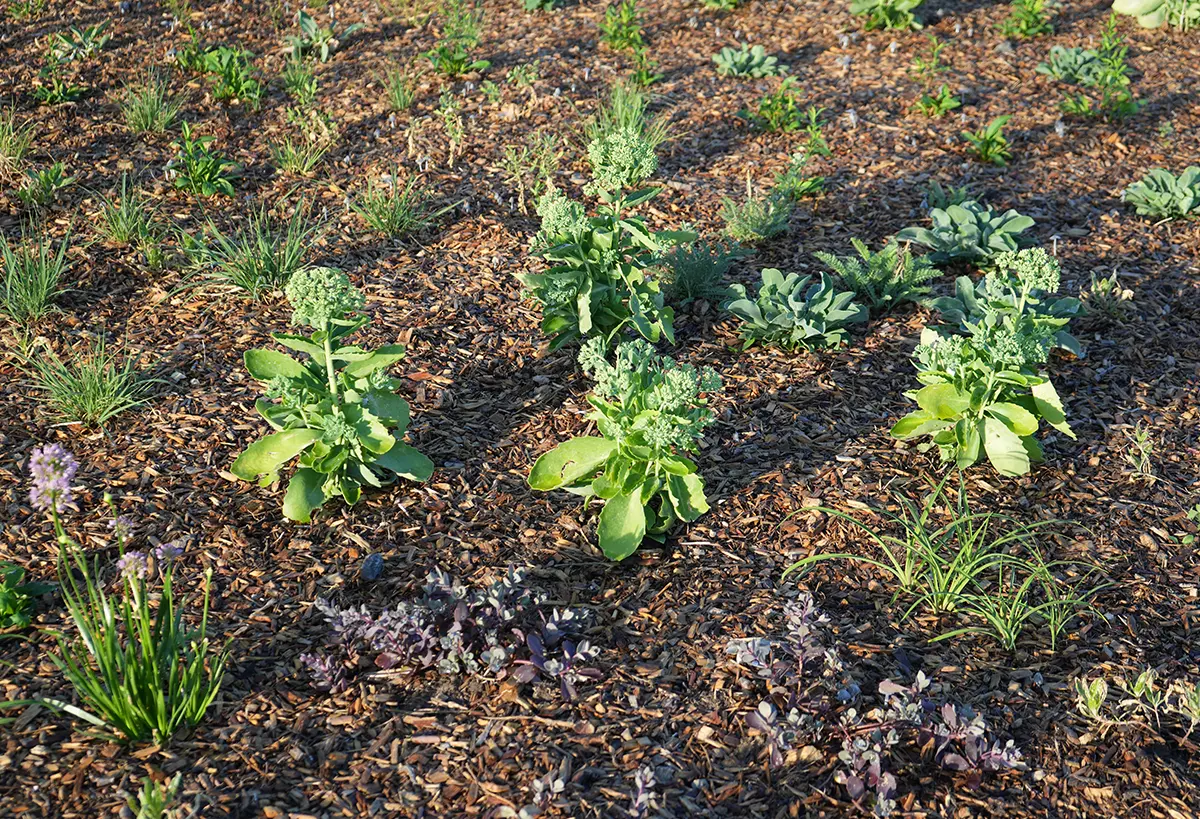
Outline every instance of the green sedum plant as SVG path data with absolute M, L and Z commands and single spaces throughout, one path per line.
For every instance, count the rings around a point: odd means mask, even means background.
M 982 162 L 1004 167 L 1012 157 L 1009 147 L 1009 143 L 1003 132 L 1003 128 L 1012 118 L 1008 115 L 1003 115 L 993 119 L 988 125 L 974 132 L 962 131 L 962 138 L 967 141 L 973 154 Z
M 987 207 L 974 200 L 967 200 L 959 204 L 951 204 L 944 208 L 934 208 L 931 212 L 932 228 L 910 227 L 901 230 L 895 237 L 900 242 L 913 242 L 930 248 L 929 261 L 939 265 L 952 262 L 966 262 L 985 265 L 999 253 L 1014 252 L 1030 240 L 1021 235 L 1035 224 L 1034 220 L 1011 209 L 1001 214 L 995 214 Z
M 763 46 L 742 43 L 739 48 L 723 47 L 713 58 L 718 75 L 725 77 L 742 77 L 761 78 L 781 75 L 787 72 L 787 66 L 781 64 L 776 57 L 767 54 Z
M 48 584 L 26 581 L 26 572 L 21 566 L 8 562 L 0 562 L 0 631 L 11 629 L 25 629 L 31 624 L 30 610 L 34 598 L 49 592 L 54 588 Z
M 1147 216 L 1161 221 L 1200 215 L 1200 166 L 1190 166 L 1178 177 L 1163 168 L 1153 169 L 1141 180 L 1132 184 L 1123 192 L 1122 197 L 1126 203 L 1133 205 L 1138 215 Z
M 1156 28 L 1166 24 L 1182 31 L 1187 31 L 1200 25 L 1200 2 L 1196 0 L 1115 0 L 1112 9 L 1114 13 L 1134 17 L 1140 26 L 1147 28 Z
M 622 560 L 633 554 L 647 537 L 660 542 L 677 521 L 692 522 L 710 509 L 696 463 L 682 453 L 696 451 L 704 429 L 715 419 L 701 394 L 714 392 L 722 387 L 719 376 L 710 368 L 698 369 L 657 354 L 641 339 L 619 344 L 612 365 L 606 359 L 606 347 L 601 339 L 591 339 L 579 354 L 580 365 L 597 383 L 588 400 L 594 410 L 589 414 L 603 437 L 588 436 L 572 438 L 536 459 L 528 479 L 529 487 L 542 492 L 562 488 L 587 499 L 596 498 L 605 503 L 599 517 L 597 534 L 600 548 L 609 559 Z
M 853 14 L 865 16 L 864 28 L 868 31 L 882 29 L 921 29 L 921 24 L 913 13 L 924 0 L 852 0 L 849 11 Z
M 924 303 L 931 290 L 927 282 L 938 275 L 937 268 L 924 257 L 914 257 L 908 247 L 892 241 L 880 251 L 873 252 L 860 240 L 853 238 L 851 242 L 858 256 L 838 256 L 825 252 L 814 252 L 815 256 L 838 275 L 840 281 L 864 302 L 873 313 L 887 312 L 904 303 Z
M 811 277 L 793 273 L 785 275 L 777 269 L 767 268 L 762 271 L 762 280 L 755 298 L 749 298 L 745 285 L 733 284 L 723 308 L 743 321 L 740 330 L 745 350 L 757 344 L 777 346 L 790 350 L 803 349 L 809 350 L 839 347 L 848 342 L 850 325 L 867 321 L 867 309 L 854 301 L 854 292 L 837 290 L 831 277 L 826 274 L 810 286 Z
M 1058 394 L 1043 370 L 1052 346 L 1060 344 L 1066 320 L 1067 306 L 1058 310 L 1041 296 L 1059 289 L 1058 267 L 1033 254 L 1009 254 L 998 259 L 997 270 L 987 274 L 981 297 L 969 286 L 973 314 L 963 317 L 960 336 L 926 327 L 913 357 L 923 388 L 905 394 L 920 406 L 892 427 L 892 436 L 905 440 L 928 437 L 932 440 L 917 447 L 923 451 L 936 445 L 943 460 L 953 460 L 960 469 L 967 469 L 985 456 L 1004 475 L 1022 475 L 1043 458 L 1042 448 L 1035 436 L 1042 420 L 1074 440 Z
M 359 500 L 363 486 L 381 487 L 400 477 L 423 482 L 432 475 L 433 462 L 402 440 L 410 418 L 409 404 L 394 393 L 401 383 L 386 374 L 386 369 L 404 357 L 403 345 L 387 345 L 373 352 L 344 342 L 369 322 L 369 317 L 357 315 L 365 300 L 340 270 L 319 267 L 295 272 L 284 290 L 293 308 L 292 324 L 313 328 L 311 335 L 271 334 L 277 343 L 308 356 L 304 364 L 285 354 L 265 349 L 249 350 L 244 358 L 251 376 L 267 384 L 267 400 L 256 401 L 256 409 L 276 431 L 251 445 L 236 460 L 230 470 L 239 478 L 268 486 L 278 481 L 281 467 L 299 455 L 299 465 L 289 482 L 283 503 L 283 516 L 294 521 L 309 523 L 313 511 L 338 494 L 351 506 Z
M 1002 253 L 996 257 L 988 274 L 976 284 L 965 276 L 957 278 L 953 296 L 934 299 L 929 306 L 940 311 L 944 319 L 964 333 L 970 333 L 973 327 L 993 316 L 1009 317 L 1015 322 L 1024 316 L 1041 331 L 1045 331 L 1052 339 L 1053 345 L 1083 358 L 1082 346 L 1065 328 L 1071 319 L 1082 313 L 1081 300 L 1071 297 L 1053 297 L 1060 284 L 1060 264 L 1042 248 L 1030 248 L 1013 253 Z
M 628 126 L 592 140 L 587 152 L 593 168 L 593 182 L 584 189 L 603 202 L 596 216 L 587 218 L 583 206 L 553 187 L 539 199 L 537 211 L 543 224 L 534 242 L 536 251 L 553 264 L 544 274 L 517 274 L 517 278 L 543 307 L 542 331 L 551 337 L 551 350 L 591 336 L 601 336 L 610 345 L 627 327 L 654 343 L 662 336 L 674 344 L 673 309 L 666 306 L 660 283 L 654 272 L 655 259 L 676 243 L 694 241 L 695 234 L 684 232 L 650 232 L 643 219 L 628 212 L 656 197 L 660 190 L 649 186 L 628 192 L 650 177 L 658 167 L 651 142 L 636 127 Z

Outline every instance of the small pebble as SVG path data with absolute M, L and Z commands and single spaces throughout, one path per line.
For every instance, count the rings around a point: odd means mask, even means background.
M 366 558 L 363 562 L 360 570 L 360 574 L 363 579 L 369 581 L 377 580 L 383 574 L 384 561 L 381 555 L 377 553 L 373 553 Z

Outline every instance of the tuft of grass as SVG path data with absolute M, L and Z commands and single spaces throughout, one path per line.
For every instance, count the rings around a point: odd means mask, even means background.
M 592 117 L 587 121 L 582 134 L 584 146 L 589 145 L 597 139 L 603 139 L 611 134 L 632 127 L 648 142 L 651 149 L 655 149 L 673 137 L 665 117 L 646 115 L 650 97 L 634 84 L 618 83 L 612 87 L 607 101 L 603 102 Z
M 154 210 L 146 201 L 136 188 L 129 185 L 128 174 L 122 174 L 119 197 L 104 197 L 97 230 L 106 239 L 115 244 L 126 246 L 139 244 L 154 233 Z
M 11 109 L 7 112 L 0 112 L 0 179 L 17 174 L 33 142 L 33 124 L 17 125 L 15 110 Z
M 394 174 L 378 182 L 368 179 L 366 188 L 359 198 L 351 201 L 351 208 L 374 230 L 391 239 L 398 238 L 418 230 L 428 224 L 430 217 L 427 206 L 428 195 L 424 189 L 417 187 L 415 179 L 410 179 L 407 184 L 401 185 Z
M 82 352 L 72 351 L 65 360 L 49 349 L 27 360 L 34 385 L 43 391 L 55 414 L 64 421 L 82 423 L 90 427 L 101 427 L 112 418 L 147 402 L 149 389 L 158 380 L 144 378 L 137 368 L 138 360 L 134 357 L 120 357 L 106 346 L 103 336 L 99 336 L 92 349 Z
M 22 247 L 13 248 L 0 236 L 0 259 L 3 263 L 3 279 L 0 283 L 0 312 L 18 324 L 27 325 L 38 321 L 54 309 L 54 300 L 62 291 L 61 282 L 68 265 L 66 260 L 69 238 L 64 236 L 57 253 L 52 252 L 49 238 L 39 238 L 33 242 L 26 241 Z
M 133 131 L 139 133 L 165 133 L 177 119 L 181 105 L 171 97 L 167 79 L 157 72 L 149 71 L 143 83 L 127 85 L 121 104 L 122 112 L 127 126 Z
M 282 142 L 272 143 L 269 147 L 273 162 L 285 173 L 308 176 L 335 145 L 339 137 L 338 128 L 329 116 L 320 111 L 311 109 L 289 109 L 287 113 L 289 124 L 298 131 L 298 135 L 286 134 Z
M 406 69 L 393 66 L 388 68 L 380 79 L 390 106 L 395 111 L 400 112 L 407 111 L 412 105 L 415 99 L 419 73 L 412 69 Z
M 294 272 L 302 267 L 309 248 L 319 235 L 320 228 L 309 223 L 309 209 L 302 202 L 281 225 L 265 207 L 251 214 L 245 228 L 233 234 L 225 235 L 210 221 L 203 240 L 184 238 L 184 249 L 201 278 L 201 283 L 230 287 L 244 292 L 255 300 L 283 287 Z

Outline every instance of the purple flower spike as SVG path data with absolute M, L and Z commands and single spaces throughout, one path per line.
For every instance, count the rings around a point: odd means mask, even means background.
M 144 552 L 138 551 L 129 551 L 120 557 L 117 563 L 117 567 L 122 576 L 131 581 L 135 579 L 140 579 L 145 577 L 147 573 L 147 558 Z
M 173 542 L 163 543 L 156 547 L 154 551 L 154 555 L 157 562 L 163 564 L 172 562 L 180 557 L 183 552 L 183 546 L 177 541 L 171 541 Z
M 30 492 L 30 502 L 38 511 L 62 513 L 72 499 L 71 483 L 76 473 L 78 466 L 76 459 L 59 444 L 50 444 L 39 448 L 35 448 L 29 460 L 28 468 L 33 480 L 33 486 Z

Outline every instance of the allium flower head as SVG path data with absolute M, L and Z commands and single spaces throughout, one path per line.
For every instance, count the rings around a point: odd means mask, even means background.
M 155 561 L 161 564 L 165 564 L 173 562 L 181 556 L 183 552 L 183 546 L 177 541 L 167 542 L 157 546 L 154 551 Z
M 129 551 L 122 555 L 117 562 L 117 569 L 124 578 L 131 581 L 145 577 L 147 573 L 147 557 L 145 553 L 140 551 Z
M 50 444 L 39 448 L 35 448 L 30 458 L 28 468 L 33 480 L 33 485 L 30 492 L 30 501 L 34 508 L 46 512 L 52 511 L 61 513 L 72 498 L 71 483 L 76 473 L 78 466 L 76 459 L 59 444 Z
M 353 285 L 345 273 L 335 268 L 325 267 L 303 268 L 294 273 L 285 286 L 285 295 L 294 308 L 292 324 L 323 328 L 329 320 L 344 318 L 348 314 L 361 310 L 365 303 L 365 298 Z
M 594 183 L 588 188 L 591 193 L 614 193 L 637 185 L 654 174 L 657 169 L 657 160 L 652 146 L 636 127 L 627 126 L 602 137 L 597 137 L 588 145 L 588 156 L 593 168 Z

